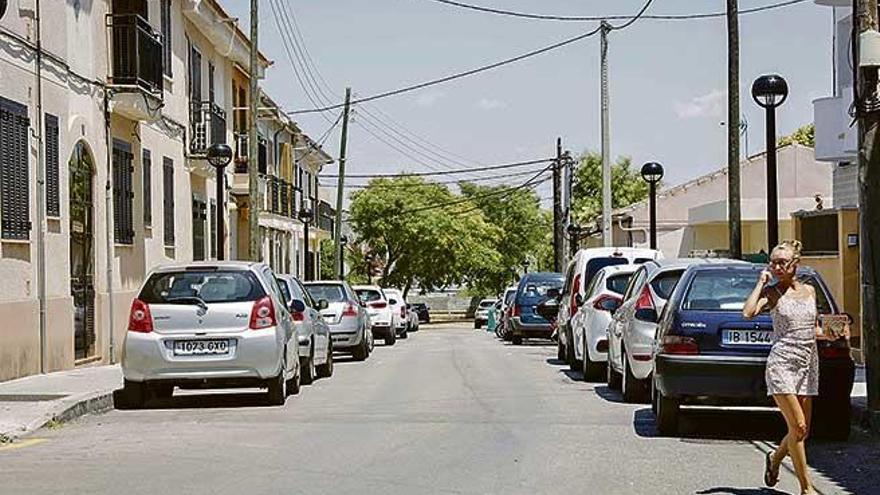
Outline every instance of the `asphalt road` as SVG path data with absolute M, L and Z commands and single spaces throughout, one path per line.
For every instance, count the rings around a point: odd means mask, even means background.
M 649 406 L 624 404 L 601 384 L 588 384 L 555 361 L 555 348 L 548 341 L 515 347 L 466 325 L 430 325 L 391 348 L 378 346 L 368 362 L 338 362 L 335 375 L 306 388 L 283 407 L 264 407 L 258 394 L 187 392 L 142 411 L 114 411 L 37 433 L 29 446 L 0 452 L 0 494 L 315 494 L 409 494 L 432 493 L 493 494 L 750 494 L 798 493 L 794 474 L 784 469 L 777 490 L 760 489 L 764 452 L 781 434 L 781 424 L 774 413 L 746 411 L 692 411 L 685 417 L 683 437 L 658 437 Z M 880 451 L 877 440 L 858 435 L 848 444 L 815 443 L 808 450 L 820 493 L 880 493 Z

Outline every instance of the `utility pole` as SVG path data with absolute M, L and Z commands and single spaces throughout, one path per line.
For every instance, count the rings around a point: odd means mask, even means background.
M 729 245 L 730 257 L 734 259 L 742 259 L 741 190 L 740 183 L 741 179 L 740 162 L 740 112 L 739 89 L 739 37 L 738 14 L 738 0 L 727 0 L 728 50 L 728 116 L 727 120 L 728 142 L 728 201 Z
M 612 207 L 611 168 L 610 155 L 609 101 L 608 74 L 608 62 L 607 58 L 608 48 L 608 41 L 607 36 L 611 29 L 610 24 L 603 20 L 600 27 L 601 33 L 601 144 L 602 166 L 602 221 L 603 243 L 604 247 L 611 247 L 613 244 L 611 223 Z
M 572 202 L 573 176 L 574 162 L 571 158 L 569 150 L 563 153 L 563 160 L 565 169 L 565 173 L 563 182 L 564 186 L 563 205 L 563 223 L 566 229 L 572 224 L 571 206 Z M 577 247 L 572 246 L 571 240 L 568 239 L 569 246 L 566 252 L 570 253 L 567 258 L 568 261 L 573 257 Z
M 562 142 L 561 138 L 557 138 L 556 149 L 556 158 L 553 164 L 553 236 L 554 258 L 554 272 L 561 272 L 563 263 L 564 251 L 563 252 L 564 236 L 562 222 L 562 208 L 561 197 L 562 191 L 561 184 Z
M 257 115 L 259 106 L 258 63 L 259 50 L 258 45 L 258 0 L 250 0 L 250 34 L 251 46 L 249 70 L 249 88 L 250 96 L 247 122 L 248 128 L 248 178 L 249 190 L 248 213 L 249 235 L 249 260 L 254 261 L 261 261 L 262 255 L 262 250 L 259 227 L 259 213 L 260 205 L 259 196 Z
M 855 102 L 859 125 L 860 255 L 862 278 L 861 318 L 862 346 L 865 358 L 868 407 L 872 429 L 880 430 L 880 327 L 880 291 L 878 285 L 880 274 L 880 257 L 877 252 L 880 247 L 880 113 L 877 109 L 877 103 L 880 98 L 878 90 L 878 67 L 876 62 L 865 63 L 869 60 L 877 60 L 878 0 L 861 0 L 856 3 L 860 7 L 852 14 L 857 15 L 859 38 L 856 59 L 859 65 L 858 82 L 860 101 Z
M 344 257 L 341 230 L 342 222 L 342 216 L 344 193 L 344 182 L 346 159 L 346 151 L 351 92 L 351 88 L 346 87 L 341 136 L 339 162 L 339 173 L 337 189 L 336 215 L 335 228 L 335 237 L 337 278 L 342 281 L 344 274 Z

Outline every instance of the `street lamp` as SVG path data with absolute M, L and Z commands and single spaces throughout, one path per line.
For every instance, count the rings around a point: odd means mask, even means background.
M 570 223 L 566 229 L 570 239 L 570 257 L 574 258 L 578 250 L 579 246 L 579 241 L 582 228 L 580 225 L 574 223 Z
M 217 248 L 217 260 L 224 260 L 225 256 L 225 231 L 224 233 L 225 202 L 226 194 L 224 181 L 225 175 L 225 169 L 231 160 L 233 155 L 232 150 L 227 144 L 212 144 L 207 151 L 207 158 L 209 163 L 215 168 L 216 174 L 216 190 L 217 212 L 215 216 L 215 232 Z
M 768 253 L 778 242 L 778 214 L 777 173 L 776 126 L 776 108 L 783 104 L 787 97 L 789 90 L 786 82 L 780 75 L 763 75 L 754 81 L 752 88 L 752 97 L 758 105 L 765 109 L 766 115 L 766 153 L 767 185 L 767 205 Z
M 656 187 L 664 175 L 664 170 L 661 164 L 654 162 L 648 162 L 643 165 L 641 169 L 641 177 L 649 184 L 649 208 L 650 230 L 650 243 L 649 245 L 651 249 L 657 249 L 657 229 L 656 206 Z
M 313 219 L 313 213 L 311 209 L 305 207 L 300 210 L 299 215 L 298 215 L 304 226 L 305 251 L 304 272 L 304 277 L 305 281 L 311 281 L 311 269 L 312 271 L 310 256 L 310 250 L 309 227 Z
M 524 259 L 522 262 L 522 266 L 524 271 L 524 273 L 528 273 L 530 262 L 528 259 Z
M 339 238 L 340 250 L 340 260 L 338 270 L 338 276 L 340 280 L 344 280 L 345 273 L 344 272 L 344 258 L 345 248 L 349 242 L 348 237 L 344 235 Z

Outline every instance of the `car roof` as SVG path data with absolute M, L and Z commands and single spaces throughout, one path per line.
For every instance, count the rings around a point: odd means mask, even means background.
M 597 273 L 601 272 L 608 276 L 623 273 L 633 273 L 639 269 L 641 265 L 631 264 L 623 264 L 621 265 L 611 265 L 601 268 Z
M 714 258 L 672 258 L 668 259 L 664 259 L 652 260 L 645 263 L 655 265 L 657 269 L 661 270 L 678 269 L 685 269 L 694 265 L 717 265 L 740 264 L 747 264 L 744 262 L 735 260 Z
M 521 280 L 530 279 L 551 279 L 564 278 L 564 275 L 562 273 L 554 272 L 531 272 L 526 274 L 525 274 Z
M 575 256 L 597 257 L 611 255 L 618 253 L 622 255 L 630 254 L 631 255 L 646 254 L 655 255 L 660 254 L 660 251 L 648 248 L 628 247 L 599 247 L 595 248 L 587 248 L 579 250 Z
M 382 292 L 382 288 L 378 286 L 374 285 L 357 285 L 352 287 L 355 290 L 376 290 Z
M 303 285 L 343 285 L 345 281 L 333 280 L 321 280 L 319 281 L 313 281 L 303 282 Z
M 494 302 L 498 300 L 495 298 L 484 298 L 486 299 L 481 299 L 480 303 L 481 302 Z
M 208 268 L 217 268 L 227 270 L 249 270 L 266 266 L 262 263 L 246 261 L 193 261 L 195 262 L 173 263 L 160 265 L 154 268 L 151 272 L 164 273 L 182 271 L 187 269 Z

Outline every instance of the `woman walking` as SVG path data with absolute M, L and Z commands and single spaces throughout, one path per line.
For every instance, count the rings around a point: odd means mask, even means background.
M 786 421 L 788 432 L 775 451 L 766 455 L 764 481 L 767 486 L 774 486 L 778 481 L 780 464 L 786 456 L 790 454 L 802 495 L 815 493 L 808 472 L 805 448 L 805 441 L 809 433 L 812 408 L 811 399 L 818 394 L 819 373 L 817 345 L 817 314 L 815 289 L 810 285 L 799 281 L 796 276 L 801 253 L 801 243 L 797 241 L 784 241 L 771 251 L 769 269 L 762 272 L 754 289 L 744 305 L 743 314 L 746 318 L 751 318 L 768 309 L 772 318 L 774 331 L 772 348 L 768 357 L 765 376 L 768 394 L 772 395 Z M 775 277 L 777 284 L 769 285 L 771 277 Z

